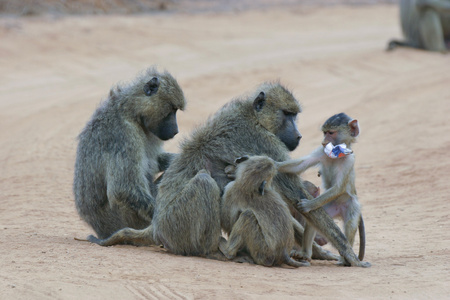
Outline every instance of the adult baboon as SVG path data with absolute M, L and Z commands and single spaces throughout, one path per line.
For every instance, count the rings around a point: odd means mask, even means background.
M 108 97 L 96 110 L 87 124 L 80 134 L 75 166 L 73 189 L 76 207 L 79 214 L 94 230 L 99 238 L 105 238 L 123 227 L 144 228 L 149 225 L 154 211 L 156 189 L 153 176 L 167 168 L 173 158 L 172 154 L 163 152 L 163 141 L 173 138 L 178 132 L 176 117 L 177 110 L 185 108 L 185 97 L 176 80 L 167 71 L 159 72 L 152 67 L 137 76 L 134 80 L 127 84 L 121 84 L 112 88 Z
M 200 170 L 207 169 L 214 180 L 209 186 L 204 185 L 204 189 L 214 191 L 217 185 L 221 192 L 231 180 L 224 171 L 225 167 L 233 163 L 236 157 L 247 155 L 266 155 L 277 161 L 289 160 L 289 152 L 298 146 L 301 136 L 295 123 L 297 115 L 301 110 L 298 102 L 288 90 L 278 83 L 264 83 L 250 96 L 235 100 L 225 105 L 202 126 L 196 129 L 190 138 L 181 145 L 181 154 L 175 158 L 165 174 L 158 188 L 157 205 L 152 224 L 146 231 L 153 234 L 154 242 L 160 242 L 172 252 L 188 255 L 203 255 L 217 251 L 216 246 L 219 241 L 219 236 L 207 237 L 213 241 L 206 247 L 202 243 L 204 236 L 216 231 L 209 228 L 217 226 L 204 216 L 210 213 L 218 220 L 220 214 L 211 204 L 203 209 L 209 213 L 186 209 L 188 202 L 195 202 L 195 207 L 199 207 L 198 203 L 216 203 L 221 197 L 215 193 L 199 193 L 193 197 L 190 193 L 195 190 L 196 182 L 192 180 Z M 371 264 L 359 261 L 347 240 L 338 227 L 322 208 L 302 215 L 332 243 L 351 265 L 367 267 Z M 305 190 L 298 175 L 278 173 L 274 180 L 274 187 L 289 205 L 294 205 L 302 198 L 313 198 Z M 334 255 L 317 246 L 317 256 L 327 259 L 336 259 Z M 296 234 L 296 240 L 301 242 L 303 234 Z
M 448 52 L 450 40 L 450 0 L 400 0 L 400 19 L 403 34 L 406 40 L 404 41 L 390 40 L 387 50 L 391 50 L 399 46 L 417 48 L 432 51 Z
M 222 253 L 229 259 L 233 259 L 240 250 L 248 253 L 256 264 L 267 266 L 277 266 L 284 263 L 293 267 L 308 266 L 309 262 L 297 262 L 289 256 L 294 244 L 294 230 L 299 228 L 302 233 L 300 224 L 291 215 L 288 207 L 279 194 L 272 187 L 272 181 L 277 172 L 277 168 L 274 161 L 266 156 L 246 156 L 237 159 L 236 179 L 225 186 L 221 209 L 221 224 L 223 229 L 229 236 L 228 241 L 223 240 L 219 246 Z

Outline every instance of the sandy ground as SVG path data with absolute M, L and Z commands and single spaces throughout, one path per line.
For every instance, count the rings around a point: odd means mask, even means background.
M 447 148 L 450 144 L 450 56 L 400 48 L 391 54 L 384 51 L 387 39 L 400 36 L 396 7 L 391 5 L 276 9 L 228 13 L 186 14 L 159 14 L 135 16 L 96 16 L 0 18 L 0 299 L 293 299 L 319 297 L 326 299 L 450 299 L 450 256 L 449 177 L 450 161 Z M 106 248 L 73 239 L 85 237 L 93 232 L 79 218 L 75 209 L 72 191 L 73 168 L 77 143 L 76 137 L 100 101 L 114 83 L 132 78 L 136 73 L 152 64 L 165 68 L 176 76 L 188 99 L 188 108 L 178 116 L 181 133 L 164 148 L 178 153 L 178 144 L 191 130 L 233 97 L 251 90 L 262 81 L 278 79 L 292 90 L 304 107 L 298 121 L 303 137 L 300 147 L 291 156 L 298 157 L 309 153 L 321 140 L 320 125 L 329 115 L 344 111 L 360 121 L 362 133 L 354 149 L 357 156 L 357 187 L 365 218 L 367 239 L 366 260 L 373 264 L 369 269 L 339 267 L 333 262 L 312 261 L 312 267 L 296 269 L 221 262 L 193 257 L 175 256 L 157 247 L 114 246 Z M 319 184 L 319 179 L 311 171 L 304 176 Z

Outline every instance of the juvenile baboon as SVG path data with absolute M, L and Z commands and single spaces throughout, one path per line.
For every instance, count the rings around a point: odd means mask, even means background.
M 76 207 L 79 214 L 94 230 L 99 238 L 105 238 L 123 227 L 144 228 L 150 224 L 154 209 L 156 193 L 156 187 L 153 182 L 155 174 L 166 169 L 174 155 L 163 151 L 163 141 L 173 138 L 178 132 L 176 117 L 177 110 L 185 108 L 185 97 L 176 80 L 167 71 L 159 72 L 152 66 L 137 76 L 134 80 L 126 84 L 120 84 L 112 88 L 107 99 L 98 107 L 85 127 L 80 134 L 75 165 L 73 189 Z
M 229 235 L 228 241 L 223 240 L 220 244 L 220 251 L 229 259 L 233 259 L 239 251 L 246 251 L 256 264 L 267 266 L 277 266 L 284 263 L 294 267 L 309 265 L 309 263 L 296 261 L 289 256 L 294 244 L 294 222 L 296 226 L 302 228 L 291 215 L 288 207 L 279 194 L 272 187 L 272 181 L 278 170 L 273 160 L 266 156 L 247 156 L 237 159 L 236 180 L 225 186 L 221 209 L 221 222 L 224 232 Z
M 406 40 L 404 41 L 391 40 L 388 45 L 387 50 L 391 50 L 399 46 L 416 48 L 433 51 L 447 52 L 449 48 L 450 36 L 450 0 L 400 0 L 400 19 L 403 34 Z
M 314 198 L 318 197 L 320 194 L 320 188 L 311 182 L 306 180 L 302 180 L 302 184 L 307 192 Z M 301 226 L 305 227 L 306 221 L 302 215 L 294 206 L 290 206 L 290 210 L 291 214 L 297 222 L 299 222 Z M 235 172 L 236 166 L 230 165 L 225 168 L 225 172 L 226 172 L 228 177 L 234 180 L 235 178 Z M 319 246 L 327 245 L 327 240 L 319 234 L 316 234 L 314 240 Z M 297 244 L 296 246 L 295 244 L 294 249 L 299 249 Z M 315 244 L 313 244 L 313 249 L 315 248 Z M 317 257 L 320 258 L 320 255 Z M 314 256 L 313 254 L 313 258 L 315 258 Z
M 148 238 L 160 243 L 173 252 L 188 255 L 196 255 L 210 253 L 217 251 L 216 245 L 219 241 L 219 237 L 212 228 L 216 228 L 220 213 L 213 204 L 220 201 L 220 194 L 199 192 L 195 197 L 191 195 L 196 189 L 193 179 L 200 170 L 207 169 L 214 180 L 202 188 L 206 191 L 215 191 L 217 184 L 221 193 L 231 180 L 225 172 L 225 167 L 233 163 L 236 157 L 247 155 L 266 155 L 276 161 L 284 161 L 289 159 L 289 152 L 298 146 L 301 136 L 295 123 L 297 115 L 300 111 L 300 105 L 290 92 L 278 83 L 264 83 L 250 96 L 235 100 L 225 105 L 202 126 L 196 129 L 188 140 L 182 142 L 180 155 L 176 157 L 166 171 L 162 180 L 158 187 L 157 205 L 152 224 L 147 231 L 154 236 Z M 359 261 L 347 240 L 339 228 L 323 209 L 318 209 L 302 215 L 332 243 L 351 265 L 367 267 L 371 264 Z M 290 174 L 283 174 L 277 173 L 273 185 L 289 206 L 295 205 L 302 198 L 311 198 L 304 188 L 298 175 Z M 326 259 L 335 259 L 334 255 L 317 246 L 317 256 Z M 187 209 L 187 202 L 193 202 L 204 211 L 191 210 Z M 212 242 L 206 245 L 201 243 L 212 231 L 214 235 L 208 237 Z M 302 242 L 302 234 L 296 234 L 296 240 Z M 203 207 L 198 203 L 210 203 L 208 207 Z M 180 230 L 187 227 L 188 231 Z
M 323 185 L 325 192 L 312 200 L 306 199 L 300 200 L 297 205 L 300 211 L 307 212 L 323 207 L 328 214 L 333 218 L 338 217 L 343 219 L 345 234 L 351 245 L 353 246 L 355 235 L 359 225 L 360 235 L 360 248 L 359 259 L 362 260 L 364 256 L 365 246 L 365 235 L 360 206 L 356 193 L 354 165 L 355 159 L 350 145 L 355 142 L 360 130 L 357 120 L 351 118 L 343 113 L 339 113 L 329 118 L 322 126 L 322 130 L 324 134 L 324 138 L 320 147 L 307 156 L 296 160 L 286 161 L 278 164 L 279 172 L 288 172 L 300 174 L 312 166 L 319 165 Z M 297 256 L 310 261 L 312 252 L 311 248 L 315 233 L 315 229 L 306 224 L 301 253 Z M 342 144 L 346 144 L 346 148 L 347 155 L 339 151 L 344 147 Z M 333 152 L 328 155 L 324 152 L 330 147 Z M 332 145 L 336 147 L 333 150 Z
M 302 183 L 306 191 L 314 198 L 318 197 L 320 194 L 320 187 L 317 186 L 311 182 L 306 180 L 302 180 Z M 299 211 L 293 206 L 290 206 L 290 211 L 292 216 L 304 227 L 306 223 L 305 219 L 303 217 Z M 225 168 L 225 172 L 230 179 L 235 180 L 236 176 L 236 166 L 234 165 L 230 165 Z M 327 240 L 318 234 L 316 234 L 316 236 L 314 240 L 318 245 L 322 246 L 326 244 L 327 244 Z M 296 244 L 295 248 L 299 247 Z

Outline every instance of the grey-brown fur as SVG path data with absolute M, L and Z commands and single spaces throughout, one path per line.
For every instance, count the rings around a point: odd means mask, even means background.
M 306 262 L 302 263 L 294 260 L 289 256 L 295 242 L 294 235 L 294 224 L 295 220 L 291 215 L 288 207 L 279 194 L 272 187 L 272 180 L 277 173 L 277 169 L 273 160 L 266 156 L 253 156 L 237 164 L 236 180 L 225 186 L 221 209 L 221 222 L 224 232 L 229 235 L 228 241 L 223 241 L 220 245 L 220 250 L 229 259 L 235 258 L 238 251 L 244 251 L 248 253 L 256 264 L 267 266 L 278 266 L 284 263 L 294 267 L 310 265 Z
M 166 171 L 158 188 L 157 205 L 152 224 L 147 230 L 152 234 L 148 239 L 162 244 L 174 253 L 189 255 L 203 255 L 217 252 L 220 235 L 216 230 L 220 213 L 214 204 L 220 202 L 220 195 L 215 192 L 217 186 L 222 193 L 224 188 L 231 180 L 225 172 L 225 167 L 233 163 L 236 157 L 247 155 L 266 155 L 277 161 L 289 160 L 289 152 L 296 148 L 301 136 L 295 124 L 297 114 L 301 111 L 299 103 L 288 90 L 278 83 L 265 83 L 260 86 L 251 95 L 239 98 L 225 105 L 202 126 L 196 129 L 191 136 L 181 146 L 181 151 Z M 318 229 L 339 251 L 352 266 L 367 266 L 358 260 L 346 238 L 334 222 L 322 208 L 303 214 L 307 221 Z M 313 198 L 305 190 L 299 177 L 292 174 L 276 174 L 273 185 L 288 205 L 294 205 L 302 198 Z M 204 180 L 203 188 L 206 192 L 201 191 L 194 196 L 189 196 L 195 191 L 196 175 L 203 169 L 208 170 L 215 181 Z M 318 252 L 326 259 L 336 259 L 332 255 L 318 247 Z M 187 202 L 193 202 L 192 206 L 204 210 L 199 212 L 187 209 Z M 296 241 L 302 241 L 302 233 L 295 233 Z M 180 218 L 174 218 L 174 211 Z M 202 203 L 210 203 L 203 208 Z M 201 176 L 208 177 L 208 173 Z M 200 226 L 193 226 L 194 222 Z M 198 231 L 198 227 L 205 230 Z
M 404 41 L 390 40 L 387 50 L 391 50 L 399 46 L 417 48 L 431 51 L 448 52 L 450 40 L 450 0 L 400 0 L 400 18 L 403 35 L 405 39 Z
M 300 211 L 307 212 L 313 211 L 323 207 L 328 213 L 333 218 L 337 217 L 342 219 L 344 223 L 345 234 L 350 244 L 353 245 L 356 232 L 359 226 L 360 234 L 360 252 L 359 259 L 363 260 L 365 249 L 365 234 L 360 205 L 356 194 L 354 164 L 355 160 L 353 152 L 346 156 L 338 158 L 330 158 L 324 152 L 324 147 L 330 143 L 333 145 L 345 144 L 351 150 L 351 144 L 355 141 L 360 132 L 358 121 L 349 117 L 344 113 L 340 113 L 332 116 L 323 124 L 321 129 L 324 135 L 322 146 L 313 151 L 312 153 L 302 158 L 294 160 L 277 163 L 279 172 L 287 172 L 296 174 L 300 174 L 304 171 L 313 166 L 319 165 L 323 185 L 325 192 L 321 195 L 311 200 L 305 198 L 298 202 L 297 207 Z M 313 242 L 315 234 L 315 229 L 307 224 L 305 228 L 302 250 L 294 256 L 307 260 L 311 259 Z M 341 263 L 346 264 L 345 259 L 341 259 Z
M 80 134 L 75 166 L 73 189 L 76 207 L 79 214 L 94 230 L 99 238 L 105 238 L 123 227 L 144 228 L 150 224 L 154 210 L 157 187 L 153 182 L 155 174 L 167 168 L 174 155 L 163 151 L 163 141 L 172 138 L 178 131 L 176 120 L 176 110 L 185 108 L 185 99 L 183 93 L 176 80 L 167 72 L 159 72 L 152 67 L 140 74 L 131 82 L 117 85 L 112 88 L 107 99 L 102 102 Z
M 305 190 L 314 198 L 320 196 L 320 188 L 311 182 L 306 180 L 302 180 L 302 184 Z M 320 249 L 317 245 L 321 246 L 327 244 L 327 240 L 318 234 L 316 234 L 314 241 L 318 244 L 313 246 L 314 250 L 313 253 L 313 258 L 321 258 Z M 290 210 L 291 214 L 294 218 L 300 225 L 302 227 L 306 226 L 306 221 L 298 210 L 294 206 L 290 206 Z M 230 165 L 225 168 L 225 172 L 230 179 L 235 180 L 236 176 L 236 165 Z M 301 245 L 296 244 L 293 248 L 300 251 Z M 318 253 L 317 257 L 314 253 Z
M 172 202 L 157 206 L 158 208 L 153 223 L 159 224 L 157 228 L 163 227 L 165 231 L 164 237 L 161 236 L 153 237 L 154 224 L 140 230 L 129 228 L 122 229 L 105 239 L 98 239 L 91 235 L 88 240 L 103 246 L 108 246 L 125 243 L 140 246 L 146 246 L 163 244 L 167 250 L 179 255 L 199 256 L 222 260 L 226 258 L 218 251 L 219 243 L 222 238 L 219 215 L 221 198 L 219 188 L 214 180 L 210 175 L 209 171 L 202 169 L 186 184 L 185 188 L 179 191 L 180 196 Z M 161 221 L 158 216 L 165 216 Z

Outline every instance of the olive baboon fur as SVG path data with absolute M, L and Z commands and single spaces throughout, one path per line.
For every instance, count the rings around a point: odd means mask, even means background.
M 221 252 L 229 259 L 233 259 L 240 250 L 248 253 L 256 264 L 267 266 L 278 266 L 284 263 L 294 267 L 306 266 L 310 263 L 296 261 L 289 256 L 295 243 L 294 234 L 295 227 L 301 228 L 300 224 L 293 218 L 288 207 L 279 194 L 272 187 L 272 181 L 277 172 L 277 167 L 274 161 L 266 156 L 252 156 L 237 159 L 236 179 L 225 186 L 221 209 L 221 224 L 225 233 L 229 235 L 228 241 L 224 241 L 219 244 Z
M 387 50 L 392 50 L 399 46 L 415 48 L 431 51 L 437 51 L 445 53 L 449 51 L 450 35 L 450 0 L 402 0 L 399 2 L 400 10 L 400 18 L 402 31 L 405 41 L 391 40 L 388 44 Z
M 224 106 L 203 125 L 197 128 L 190 137 L 182 143 L 180 153 L 171 163 L 158 187 L 157 204 L 152 224 L 147 228 L 135 234 L 136 238 L 142 239 L 142 234 L 148 234 L 147 240 L 157 244 L 161 243 L 173 253 L 188 255 L 206 255 L 217 253 L 220 236 L 217 227 L 220 212 L 214 205 L 220 201 L 220 195 L 215 192 L 218 186 L 220 194 L 231 180 L 225 172 L 225 167 L 234 163 L 235 158 L 247 155 L 266 155 L 278 162 L 289 160 L 289 151 L 296 149 L 301 137 L 295 124 L 296 116 L 301 110 L 300 105 L 291 92 L 278 83 L 264 83 L 251 94 L 234 100 Z M 306 220 L 321 232 L 332 243 L 351 265 L 366 267 L 370 264 L 359 261 L 347 240 L 339 228 L 323 209 L 319 209 L 303 214 Z M 313 199 L 304 188 L 300 177 L 296 175 L 278 173 L 274 179 L 273 187 L 290 207 L 295 206 L 301 198 Z M 195 178 L 198 172 L 203 172 L 202 177 L 212 177 L 213 181 L 203 182 L 202 190 L 192 197 L 196 184 Z M 336 256 L 318 246 L 313 251 L 317 250 L 316 256 L 326 259 L 336 259 Z M 186 209 L 192 201 L 192 207 L 200 207 L 202 211 Z M 301 243 L 303 235 L 296 232 L 295 239 Z M 102 245 L 108 244 L 108 240 L 94 241 Z M 133 240 L 133 235 L 127 235 L 123 240 Z M 203 208 L 200 203 L 211 203 Z M 212 175 L 204 174 L 204 170 L 208 171 Z M 213 215 L 213 222 L 209 221 Z
M 76 158 L 73 187 L 76 207 L 80 217 L 88 223 L 100 238 L 105 238 L 123 227 L 144 228 L 150 224 L 154 210 L 157 188 L 153 181 L 156 174 L 167 168 L 174 155 L 163 151 L 163 141 L 171 138 L 178 133 L 176 118 L 176 110 L 185 108 L 185 98 L 181 89 L 174 77 L 166 71 L 158 72 L 156 68 L 150 67 L 130 82 L 116 85 L 110 91 L 109 95 L 95 111 L 93 115 L 80 134 Z

